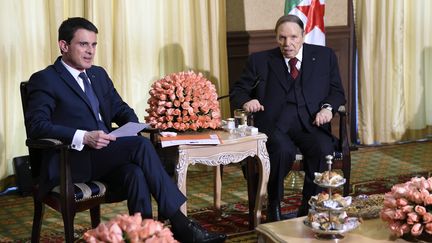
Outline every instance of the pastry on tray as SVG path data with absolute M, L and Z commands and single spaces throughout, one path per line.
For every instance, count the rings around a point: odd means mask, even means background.
M 343 197 L 338 193 L 334 193 L 330 198 L 330 195 L 326 192 L 322 192 L 315 196 L 312 196 L 309 203 L 312 207 L 313 206 L 320 208 L 325 208 L 337 210 L 341 210 L 345 208 L 350 205 L 352 201 L 352 197 L 351 196 Z
M 347 216 L 346 212 L 336 213 L 329 214 L 328 212 L 318 212 L 311 210 L 310 211 L 305 222 L 305 223 L 313 229 L 325 232 L 326 231 L 336 231 L 343 232 L 351 230 L 357 227 L 361 222 L 356 218 L 352 218 Z
M 326 171 L 322 173 L 315 172 L 315 178 L 314 182 L 320 185 L 333 186 L 337 186 L 343 184 L 345 181 L 345 177 L 344 179 L 341 175 L 334 171 Z

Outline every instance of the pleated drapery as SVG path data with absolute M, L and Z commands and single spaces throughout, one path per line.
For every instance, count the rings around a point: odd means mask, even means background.
M 355 0 L 355 22 L 358 53 L 358 93 L 359 97 L 358 110 L 358 136 L 361 144 L 379 144 L 430 138 L 432 134 L 432 44 L 432 2 L 428 0 L 385 0 L 381 1 L 369 0 Z
M 25 134 L 19 90 L 19 82 L 29 79 L 31 74 L 53 63 L 60 54 L 57 42 L 57 32 L 60 24 L 65 18 L 78 16 L 87 18 L 95 24 L 99 30 L 95 64 L 102 66 L 108 71 L 119 93 L 137 113 L 141 121 L 144 121 L 145 111 L 147 107 L 148 91 L 153 82 L 172 72 L 191 70 L 202 73 L 216 85 L 219 95 L 225 95 L 229 92 L 227 66 L 225 1 L 199 0 L 157 0 L 62 0 L 18 0 L 14 1 L 0 0 L 0 26 L 3 33 L 0 37 L 0 108 L 1 117 L 0 122 L 0 181 L 13 173 L 12 158 L 28 153 L 25 144 Z M 225 100 L 221 107 L 225 116 L 230 113 L 228 104 Z M 6 186 L 4 180 L 0 185 L 0 191 Z

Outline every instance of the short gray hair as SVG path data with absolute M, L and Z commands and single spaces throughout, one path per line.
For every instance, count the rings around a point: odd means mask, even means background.
M 289 15 L 285 15 L 280 17 L 276 23 L 275 28 L 275 33 L 277 33 L 277 30 L 280 25 L 286 22 L 290 22 L 295 23 L 303 30 L 304 30 L 304 24 L 301 19 L 297 16 L 295 15 L 291 15 L 291 14 Z

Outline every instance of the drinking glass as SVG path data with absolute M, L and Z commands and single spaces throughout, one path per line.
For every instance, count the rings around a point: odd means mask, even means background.
M 235 124 L 236 128 L 243 127 L 248 125 L 247 122 L 247 112 L 242 109 L 236 109 L 235 111 L 234 109 L 234 114 Z

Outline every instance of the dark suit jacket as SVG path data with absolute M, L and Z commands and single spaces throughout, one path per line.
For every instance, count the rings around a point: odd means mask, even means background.
M 235 83 L 230 93 L 230 101 L 234 108 L 241 108 L 243 104 L 252 99 L 258 99 L 260 103 L 264 106 L 264 111 L 254 114 L 254 124 L 261 131 L 270 136 L 281 114 L 282 109 L 287 103 L 287 95 L 289 90 L 292 85 L 293 80 L 287 78 L 288 70 L 283 57 L 279 48 L 273 49 L 252 54 L 249 58 L 245 68 L 239 81 Z M 330 48 L 307 44 L 303 44 L 303 57 L 301 68 L 302 89 L 307 107 L 313 117 L 320 109 L 323 103 L 330 103 L 334 109 L 345 103 L 345 98 L 338 67 L 337 59 L 334 53 Z M 326 124 L 322 129 L 330 130 L 330 125 Z
M 25 116 L 26 127 L 28 136 L 33 139 L 44 138 L 55 138 L 60 140 L 69 145 L 77 129 L 88 130 L 86 131 L 98 130 L 97 121 L 92 112 L 91 105 L 85 94 L 74 78 L 67 70 L 61 62 L 59 57 L 54 64 L 49 66 L 45 69 L 35 73 L 31 76 L 28 85 L 28 107 Z M 100 113 L 105 124 L 108 129 L 112 130 L 112 121 L 120 126 L 130 121 L 137 122 L 138 118 L 134 112 L 121 98 L 115 89 L 111 80 L 106 72 L 103 68 L 97 66 L 93 66 L 85 71 L 91 81 L 95 93 L 98 98 L 100 105 Z M 58 169 L 59 165 L 57 161 L 58 154 L 54 153 L 45 153 L 41 167 L 41 173 L 39 178 L 41 195 L 45 194 L 54 186 L 58 184 Z M 91 171 L 90 155 L 88 147 L 84 147 L 83 151 L 71 150 L 69 155 L 72 162 L 72 176 L 75 182 L 86 181 L 90 179 Z

